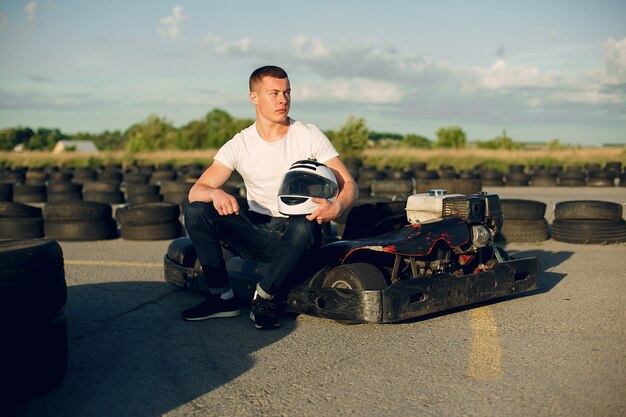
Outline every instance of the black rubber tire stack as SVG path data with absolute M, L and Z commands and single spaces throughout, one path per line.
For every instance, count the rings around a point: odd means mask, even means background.
M 505 186 L 504 175 L 501 171 L 493 169 L 494 170 L 484 170 L 480 171 L 480 177 L 482 186 Z
M 396 179 L 387 177 L 389 178 L 378 180 L 373 180 L 370 185 L 371 189 L 371 196 L 378 198 L 387 198 L 395 201 L 398 200 L 406 200 L 409 195 L 413 194 L 414 187 L 413 180 L 409 178 L 398 178 Z
M 531 186 L 556 186 L 558 181 L 557 176 L 557 172 L 543 171 L 539 171 L 532 174 L 530 181 Z
M 504 218 L 504 222 L 502 228 L 496 236 L 496 241 L 515 242 L 534 242 L 543 241 L 548 239 L 548 224 L 545 217 L 546 204 L 542 202 L 532 200 L 516 199 L 500 199 L 500 205 Z
M 146 203 L 119 207 L 116 212 L 116 218 L 117 222 L 120 226 L 120 234 L 123 239 L 134 240 L 165 240 L 177 238 L 181 236 L 182 226 L 179 219 L 180 215 L 180 208 L 178 204 L 162 202 L 164 203 Z
M 44 225 L 45 235 L 48 238 L 63 241 L 82 241 L 105 240 L 118 238 L 117 225 L 112 216 L 112 209 L 110 205 L 106 203 L 89 201 L 59 201 L 46 203 L 43 208 Z
M 559 174 L 558 181 L 559 186 L 585 186 L 585 174 L 579 167 L 575 166 L 570 166 L 564 171 Z
M 61 384 L 67 369 L 67 323 L 62 311 L 67 301 L 67 289 L 64 272 L 64 264 L 62 250 L 58 243 L 52 240 L 37 239 L 0 241 L 0 332 L 2 339 L 0 346 L 0 381 L 2 388 L 0 392 L 0 409 L 9 408 L 32 399 L 53 389 Z
M 360 196 L 366 197 L 371 195 L 371 185 L 373 181 L 378 180 L 382 180 L 386 178 L 384 172 L 378 170 L 374 167 L 370 166 L 365 166 L 360 169 L 358 180 L 357 179 L 357 184 L 359 191 Z
M 126 183 L 125 188 L 126 203 L 131 204 L 138 204 L 145 203 L 162 202 L 162 197 L 159 193 L 159 186 L 154 184 L 142 183 Z
M 47 201 L 55 201 L 82 200 L 82 185 L 77 183 L 73 183 L 69 181 L 51 180 L 47 186 Z
M 160 193 L 163 198 L 163 202 L 175 203 L 182 206 L 182 201 L 187 199 L 189 191 L 194 184 L 190 182 L 178 181 L 162 181 L 160 184 Z
M 586 183 L 587 186 L 596 187 L 611 187 L 615 185 L 615 181 L 616 175 L 614 171 L 604 169 L 602 170 L 594 170 L 589 172 L 587 176 Z
M 46 185 L 35 185 L 31 184 L 15 183 L 13 189 L 13 202 L 27 203 L 44 202 L 46 201 Z
M 446 190 L 448 194 L 473 194 L 481 191 L 482 187 L 482 181 L 477 178 L 457 178 L 453 179 L 439 178 L 440 179 L 423 180 L 416 182 L 415 191 L 417 193 L 425 193 L 433 189 L 442 189 Z
M 23 239 L 40 238 L 44 237 L 44 221 L 41 208 L 15 202 L 0 202 L 0 239 Z
M 523 171 L 509 171 L 505 176 L 505 182 L 506 186 L 529 186 L 530 176 Z
M 608 244 L 626 242 L 626 221 L 622 218 L 623 208 L 619 203 L 593 200 L 561 201 L 555 205 L 554 218 L 552 225 L 552 239 L 563 242 L 583 244 Z
M 125 198 L 123 193 L 120 188 L 121 182 L 116 180 L 105 180 L 101 181 L 87 181 L 83 183 L 83 201 L 111 204 L 120 204 L 125 202 Z

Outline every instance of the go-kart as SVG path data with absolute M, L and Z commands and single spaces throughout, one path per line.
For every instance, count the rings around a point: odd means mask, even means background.
M 497 195 L 482 192 L 468 195 L 448 194 L 443 190 L 432 190 L 428 193 L 410 195 L 406 201 L 381 201 L 355 205 L 345 218 L 345 226 L 340 224 L 341 237 L 323 245 L 320 251 L 320 264 L 314 272 L 289 292 L 285 302 L 285 310 L 295 313 L 302 313 L 347 322 L 391 323 L 533 290 L 538 287 L 539 265 L 537 258 L 511 259 L 505 251 L 497 246 L 494 238 L 504 222 Z M 171 243 L 164 258 L 166 280 L 177 285 L 194 289 L 202 289 L 202 276 L 189 238 L 179 238 Z M 234 291 L 241 299 L 250 300 L 257 282 L 261 280 L 269 265 L 229 255 L 226 264 Z

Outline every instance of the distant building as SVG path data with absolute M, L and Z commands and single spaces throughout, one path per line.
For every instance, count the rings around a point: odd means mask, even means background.
M 90 140 L 59 140 L 56 144 L 51 153 L 74 152 L 99 152 L 94 142 Z

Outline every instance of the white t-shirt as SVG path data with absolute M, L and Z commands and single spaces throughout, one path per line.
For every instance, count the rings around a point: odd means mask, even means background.
M 256 123 L 241 131 L 219 149 L 214 158 L 232 170 L 237 170 L 241 175 L 244 181 L 250 210 L 275 217 L 286 217 L 278 212 L 278 193 L 283 176 L 294 162 L 305 159 L 314 158 L 318 161 L 324 163 L 339 155 L 330 141 L 319 128 L 311 124 L 306 124 L 290 119 L 290 126 L 286 135 L 279 140 L 271 142 L 263 140 L 257 132 Z

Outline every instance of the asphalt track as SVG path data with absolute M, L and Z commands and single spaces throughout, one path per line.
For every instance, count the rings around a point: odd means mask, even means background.
M 60 387 L 19 407 L 11 413 L 18 416 L 66 417 L 71 416 L 558 416 L 626 416 L 626 245 L 580 245 L 553 241 L 510 244 L 507 249 L 517 257 L 537 256 L 541 264 L 540 288 L 531 293 L 399 324 L 349 326 L 310 316 L 284 317 L 280 328 L 273 331 L 256 331 L 244 307 L 240 318 L 188 323 L 179 318 L 179 311 L 199 301 L 200 295 L 173 287 L 163 279 L 162 259 L 169 241 L 144 242 L 120 240 L 92 242 L 61 242 L 69 288 L 68 301 L 64 311 L 69 327 L 68 371 Z M 557 201 L 590 199 L 626 203 L 626 188 L 494 187 L 485 189 L 506 198 L 523 198 L 547 202 L 546 218 L 551 221 L 553 206 Z

